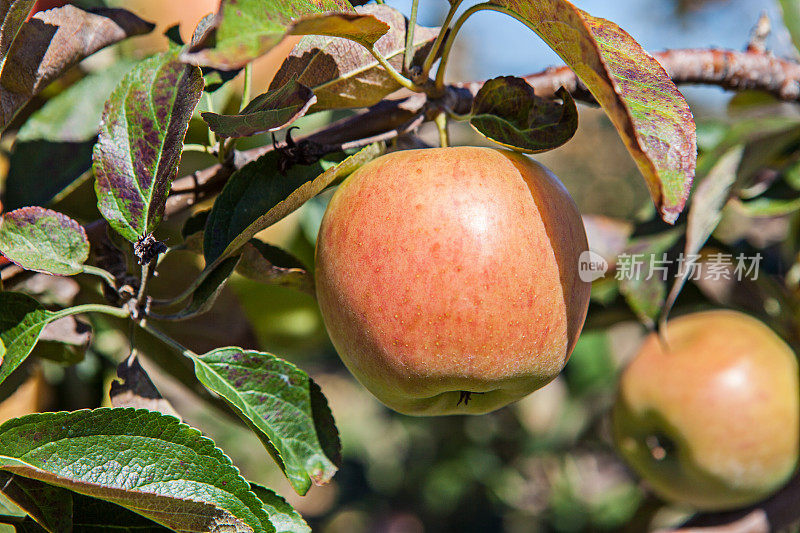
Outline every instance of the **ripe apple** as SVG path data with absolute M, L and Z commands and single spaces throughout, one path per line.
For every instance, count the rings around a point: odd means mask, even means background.
M 549 170 L 519 153 L 486 148 L 462 147 L 401 151 L 382 156 L 357 170 L 338 189 L 324 215 L 317 243 L 316 292 L 328 332 L 344 363 L 361 383 L 389 408 L 410 415 L 479 414 L 492 411 L 523 397 L 554 379 L 566 364 L 584 322 L 591 287 L 578 277 L 579 256 L 588 246 L 580 214 L 565 188 Z
M 760 321 L 738 312 L 718 310 L 691 314 L 669 321 L 666 329 L 665 346 L 655 334 L 649 335 L 636 357 L 622 375 L 617 402 L 613 411 L 613 427 L 616 446 L 624 458 L 662 498 L 703 510 L 721 510 L 737 508 L 762 500 L 783 485 L 794 472 L 798 458 L 798 441 L 800 434 L 800 391 L 797 360 L 793 352 L 776 334 Z

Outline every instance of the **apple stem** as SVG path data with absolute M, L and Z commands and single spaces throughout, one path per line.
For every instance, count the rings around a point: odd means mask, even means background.
M 449 146 L 449 137 L 447 127 L 447 118 L 446 113 L 442 112 L 437 114 L 434 121 L 438 129 L 439 135 L 440 145 L 443 149 Z
M 456 405 L 458 406 L 463 402 L 464 405 L 467 406 L 473 394 L 485 394 L 483 392 L 460 391 L 460 396 L 458 401 Z

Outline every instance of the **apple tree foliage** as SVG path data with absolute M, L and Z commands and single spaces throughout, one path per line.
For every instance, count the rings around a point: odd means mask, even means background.
M 169 50 L 137 61 L 124 60 L 75 80 L 74 65 L 103 48 L 152 30 L 154 25 L 123 9 L 66 6 L 31 15 L 34 0 L 0 1 L 0 129 L 17 132 L 0 221 L 0 259 L 5 267 L 55 276 L 75 276 L 93 288 L 94 297 L 74 307 L 42 302 L 7 283 L 0 295 L 0 385 L 13 377 L 41 341 L 85 349 L 91 337 L 47 334 L 57 322 L 75 330 L 78 316 L 103 316 L 119 322 L 132 339 L 131 356 L 121 363 L 107 408 L 27 415 L 0 425 L 0 520 L 30 530 L 63 531 L 89 524 L 128 530 L 308 532 L 304 519 L 274 491 L 247 481 L 221 448 L 179 418 L 180 414 L 161 397 L 138 362 L 138 338 L 156 339 L 183 361 L 183 375 L 165 362 L 165 370 L 192 381 L 206 400 L 222 407 L 256 435 L 298 495 L 330 481 L 341 465 L 339 435 L 323 391 L 302 369 L 274 354 L 225 346 L 197 354 L 154 325 L 194 318 L 211 310 L 232 273 L 314 295 L 313 278 L 300 259 L 256 237 L 260 233 L 388 149 L 386 141 L 432 120 L 447 142 L 446 120 L 466 121 L 486 140 L 525 153 L 538 153 L 564 146 L 576 133 L 579 112 L 570 90 L 556 87 L 551 95 L 539 95 L 524 79 L 506 75 L 484 82 L 465 100 L 463 86 L 449 85 L 444 78 L 452 46 L 465 20 L 486 9 L 518 19 L 548 44 L 580 79 L 580 90 L 606 112 L 641 174 L 661 220 L 673 225 L 685 207 L 696 171 L 707 177 L 696 190 L 685 227 L 632 236 L 631 226 L 596 224 L 614 252 L 661 254 L 674 248 L 684 234 L 686 253 L 698 254 L 723 217 L 749 133 L 732 129 L 720 134 L 698 170 L 696 129 L 690 108 L 663 67 L 616 23 L 592 16 L 565 0 L 491 0 L 458 12 L 460 0 L 453 0 L 443 28 L 425 28 L 383 3 L 352 6 L 347 0 L 222 0 L 219 11 L 203 19 L 187 44 L 172 31 Z M 365 108 L 370 117 L 396 101 L 423 102 L 382 129 L 353 133 L 335 123 L 312 139 L 292 141 L 291 125 L 303 116 L 325 111 Z M 242 69 L 250 79 L 252 62 L 294 35 L 301 37 L 278 70 L 267 92 L 251 97 L 247 80 L 239 109 L 215 109 L 214 99 Z M 655 322 L 668 301 L 671 306 L 687 279 L 680 278 L 671 291 L 660 281 L 640 280 L 597 287 L 596 302 L 621 294 L 641 320 Z M 174 297 L 150 290 L 163 258 L 179 249 L 194 251 L 205 265 L 195 279 L 187 279 Z M 100 219 L 83 224 L 47 207 L 75 187 L 93 185 Z M 188 191 L 174 187 L 183 153 L 197 150 L 218 158 L 207 180 Z M 181 243 L 158 241 L 161 221 L 187 209 L 193 195 L 211 207 L 194 211 L 184 224 Z M 751 213 L 791 213 L 800 209 L 797 202 L 758 198 L 738 201 L 736 208 Z M 237 143 L 283 129 L 286 141 L 239 151 Z M 184 144 L 188 129 L 201 121 L 208 134 L 206 146 Z M 41 107 L 41 95 L 52 83 L 63 83 L 62 91 Z M 774 133 L 797 129 L 796 118 L 772 125 Z M 58 351 L 51 357 L 67 365 L 81 359 Z

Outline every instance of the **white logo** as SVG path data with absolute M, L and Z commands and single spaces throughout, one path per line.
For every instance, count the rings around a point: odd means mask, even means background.
M 582 281 L 587 282 L 592 282 L 603 277 L 608 270 L 609 266 L 606 260 L 600 255 L 590 250 L 582 252 L 579 258 L 579 276 Z

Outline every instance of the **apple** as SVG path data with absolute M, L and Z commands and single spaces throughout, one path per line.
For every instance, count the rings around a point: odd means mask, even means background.
M 618 396 L 613 412 L 613 431 L 617 449 L 635 471 L 664 499 L 705 511 L 714 511 L 738 508 L 760 501 L 781 487 L 794 472 L 798 458 L 798 441 L 800 434 L 800 387 L 798 383 L 798 364 L 794 353 L 773 331 L 760 321 L 739 312 L 718 310 L 691 314 L 669 321 L 663 341 L 655 334 L 650 335 L 621 377 Z
M 327 330 L 343 362 L 360 382 L 388 407 L 409 415 L 478 414 L 495 410 L 540 388 L 555 378 L 564 367 L 582 328 L 588 306 L 590 285 L 578 277 L 579 256 L 588 246 L 579 211 L 561 183 L 549 170 L 521 154 L 488 148 L 458 147 L 401 151 L 384 155 L 356 170 L 335 192 L 323 218 L 316 248 L 316 283 L 318 300 Z

